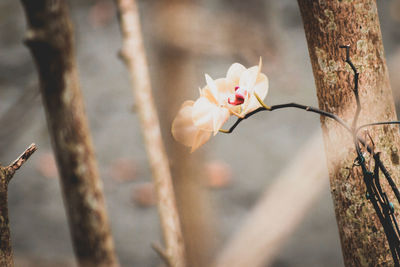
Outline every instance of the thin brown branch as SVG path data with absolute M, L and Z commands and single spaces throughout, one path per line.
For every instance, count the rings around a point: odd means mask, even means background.
M 120 23 L 123 39 L 123 44 L 120 54 L 124 61 L 132 78 L 132 85 L 141 125 L 146 148 L 153 176 L 158 202 L 158 206 L 163 234 L 166 248 L 165 253 L 172 267 L 181 267 L 185 266 L 184 247 L 181 228 L 177 210 L 170 169 L 168 160 L 163 143 L 157 114 L 152 95 L 152 91 L 147 61 L 144 48 L 140 26 L 139 15 L 136 1 L 132 0 L 118 0 L 116 1 L 120 15 Z
M 14 162 L 8 166 L 8 168 L 10 172 L 9 179 L 11 179 L 15 172 L 17 170 L 22 166 L 37 149 L 36 145 L 33 142 Z
M 8 166 L 4 167 L 0 166 L 0 266 L 5 266 L 9 267 L 14 266 L 9 223 L 8 210 L 8 184 L 16 172 L 36 150 L 37 148 L 35 144 L 31 144 L 13 163 Z
M 70 20 L 66 1 L 60 0 L 22 0 L 28 24 L 25 41 L 33 56 L 38 70 L 41 92 L 51 138 L 60 174 L 65 204 L 75 253 L 80 266 L 119 266 L 115 253 L 113 242 L 107 216 L 102 189 L 102 184 L 99 176 L 89 129 L 80 88 L 76 65 L 72 24 Z

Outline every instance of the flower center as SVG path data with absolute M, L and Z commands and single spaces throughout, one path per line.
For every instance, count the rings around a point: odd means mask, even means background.
M 228 103 L 232 105 L 239 105 L 243 104 L 244 101 L 247 94 L 247 90 L 244 89 L 239 87 L 240 86 L 236 86 L 235 89 L 234 99 L 230 98 L 228 98 Z

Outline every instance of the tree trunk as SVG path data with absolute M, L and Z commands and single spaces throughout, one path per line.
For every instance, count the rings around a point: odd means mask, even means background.
M 204 161 L 200 151 L 190 154 L 188 149 L 172 139 L 171 130 L 172 121 L 179 107 L 185 98 L 186 90 L 196 90 L 190 82 L 193 66 L 193 55 L 191 51 L 185 50 L 167 43 L 158 43 L 157 47 L 158 51 L 157 57 L 159 64 L 159 80 L 157 86 L 163 91 L 159 91 L 159 98 L 161 110 L 161 123 L 163 127 L 168 152 L 171 162 L 171 168 L 179 215 L 181 223 L 185 247 L 187 266 L 194 267 L 198 267 L 209 266 L 215 249 L 215 233 L 213 227 L 213 217 L 207 193 L 204 187 Z M 169 17 L 162 14 L 174 14 L 186 8 L 180 9 L 180 7 L 187 5 L 188 9 L 196 3 L 196 1 L 190 0 L 164 0 L 159 2 L 156 8 L 156 17 L 167 18 L 157 27 L 169 28 L 171 35 L 168 39 L 175 39 L 180 33 L 173 23 L 167 19 Z M 191 23 L 193 22 L 183 21 L 180 23 Z
M 333 1 L 322 1 L 298 0 L 304 25 L 315 81 L 320 108 L 339 115 L 351 124 L 356 108 L 356 103 L 353 91 L 353 73 L 349 66 L 344 62 L 345 50 L 338 47 L 342 45 L 351 45 L 350 53 L 351 59 L 360 74 L 359 93 L 362 107 L 359 121 L 359 125 L 371 122 L 397 120 L 385 61 L 380 28 L 375 0 Z M 383 266 L 394 265 L 384 231 L 372 206 L 365 196 L 366 189 L 360 169 L 352 166 L 356 155 L 352 137 L 334 122 L 328 118 L 320 117 L 322 126 L 329 171 L 331 189 L 340 236 L 345 266 Z M 381 151 L 382 159 L 399 185 L 399 169 L 398 143 L 399 139 L 397 126 L 381 126 L 368 129 L 369 132 L 376 144 L 376 151 Z M 383 189 L 387 192 L 391 191 L 388 183 L 383 183 Z M 395 204 L 395 213 L 398 218 L 398 205 Z M 393 199 L 393 195 L 389 193 L 389 199 Z
M 73 31 L 65 1 L 61 0 L 21 0 L 24 6 L 28 24 L 26 36 L 26 44 L 30 49 L 38 69 L 41 91 L 51 138 L 61 176 L 61 181 L 74 248 L 80 266 L 117 266 L 118 262 L 114 252 L 114 247 L 107 218 L 101 183 L 98 172 L 79 84 L 76 64 L 74 56 Z
M 213 238 L 215 235 L 212 223 L 213 218 L 206 191 L 204 187 L 204 172 L 201 168 L 204 164 L 203 158 L 199 152 L 190 155 L 187 148 L 178 143 L 169 136 L 169 155 L 172 163 L 171 168 L 178 209 L 184 238 L 187 266 L 196 267 L 209 266 L 215 246 L 215 242 Z M 190 63 L 190 55 L 181 50 L 176 50 L 176 48 L 167 46 L 159 49 L 159 58 L 161 75 L 161 79 L 165 92 L 163 96 L 168 108 L 162 115 L 167 125 L 164 128 L 166 133 L 170 135 L 172 120 L 176 114 L 171 111 L 177 111 L 178 98 L 181 105 L 182 101 L 180 95 L 191 86 L 185 78 L 186 68 Z

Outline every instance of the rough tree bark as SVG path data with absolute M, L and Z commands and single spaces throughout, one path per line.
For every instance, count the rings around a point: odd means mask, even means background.
M 119 266 L 116 258 L 102 191 L 102 184 L 99 176 L 79 85 L 77 70 L 74 56 L 73 31 L 65 0 L 22 0 L 26 15 L 28 27 L 25 41 L 33 56 L 38 70 L 42 96 L 53 147 L 60 172 L 62 188 L 75 252 L 80 266 Z
M 0 164 L 0 266 L 4 266 L 9 267 L 14 266 L 11 240 L 9 224 L 8 209 L 8 185 L 15 173 L 36 150 L 37 148 L 35 144 L 31 144 L 13 163 L 8 166 L 2 167 Z
M 157 197 L 158 208 L 165 245 L 165 249 L 157 249 L 169 266 L 178 267 L 185 267 L 185 258 L 183 238 L 176 203 L 169 163 L 162 139 L 159 121 L 153 98 L 149 71 L 142 36 L 138 8 L 135 0 L 116 0 L 119 12 L 120 23 L 123 39 L 123 45 L 120 54 L 126 65 L 131 76 L 133 90 L 146 148 L 150 164 Z
M 352 91 L 353 85 L 353 73 L 344 61 L 345 55 L 345 49 L 339 49 L 339 45 L 351 45 L 350 56 L 360 75 L 359 91 L 362 109 L 360 115 L 359 124 L 381 121 L 396 120 L 395 110 L 385 61 L 380 28 L 375 0 L 327 1 L 298 0 L 304 25 L 315 81 L 320 108 L 339 115 L 351 123 L 356 107 L 355 97 Z M 345 266 L 387 266 L 393 263 L 383 228 L 378 219 L 371 204 L 366 200 L 365 195 L 366 188 L 360 170 L 356 167 L 352 168 L 356 155 L 351 136 L 333 121 L 321 116 L 321 123 L 324 135 L 325 149 L 327 157 L 331 189 L 340 236 Z M 397 126 L 383 126 L 369 129 L 378 150 L 382 152 L 382 158 L 398 185 L 400 172 L 399 164 L 398 145 L 399 138 Z M 390 192 L 389 186 L 385 183 L 384 190 Z M 399 207 L 395 203 L 395 207 L 397 218 Z M 389 195 L 392 200 L 394 195 Z

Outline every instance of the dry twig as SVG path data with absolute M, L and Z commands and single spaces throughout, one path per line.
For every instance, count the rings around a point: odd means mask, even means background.
M 165 244 L 165 252 L 161 254 L 168 258 L 168 263 L 175 267 L 185 266 L 184 247 L 181 230 L 172 183 L 171 173 L 161 134 L 158 117 L 152 96 L 152 92 L 147 62 L 140 27 L 139 16 L 136 1 L 132 0 L 117 0 L 118 9 L 120 14 L 120 23 L 123 39 L 123 44 L 120 54 L 128 69 L 131 75 L 135 101 L 137 104 L 138 111 L 145 143 L 153 175 L 154 182 L 158 200 L 158 206 Z

